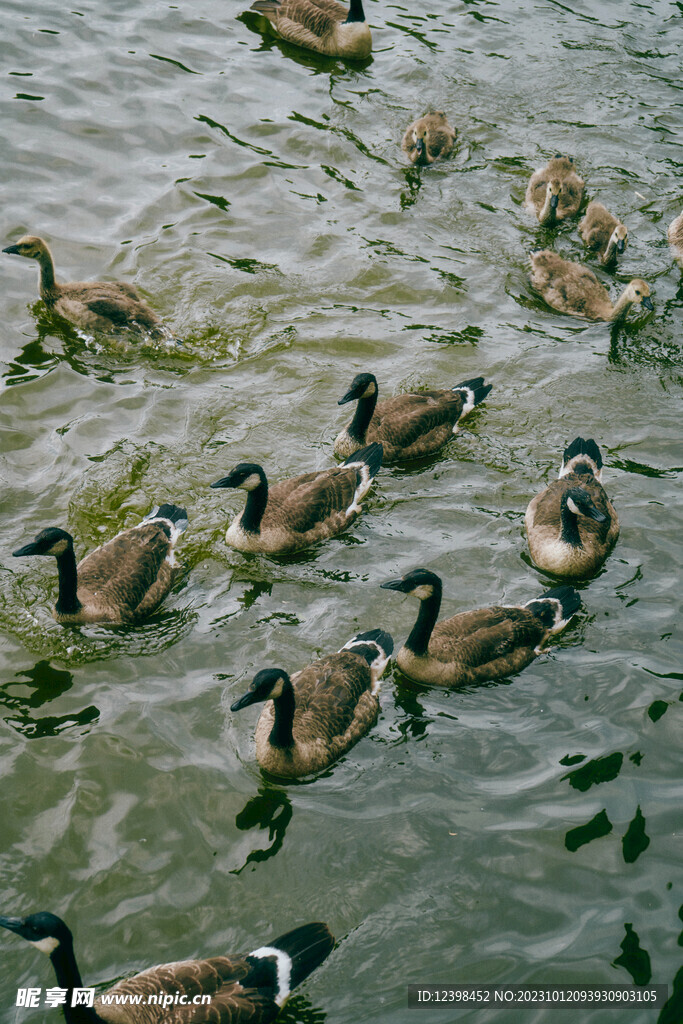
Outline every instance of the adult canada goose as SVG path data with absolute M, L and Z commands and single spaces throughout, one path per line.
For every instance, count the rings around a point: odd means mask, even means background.
M 628 284 L 615 304 L 611 302 L 608 292 L 590 269 L 563 259 L 552 250 L 540 250 L 530 254 L 532 269 L 530 280 L 532 286 L 550 306 L 563 313 L 591 320 L 616 321 L 625 318 L 632 305 L 641 305 L 648 310 L 654 309 L 648 284 L 643 279 L 634 279 Z
M 40 296 L 48 308 L 52 309 L 78 327 L 88 331 L 106 332 L 118 329 L 128 329 L 138 331 L 148 331 L 154 334 L 164 334 L 159 318 L 144 301 L 135 287 L 127 283 L 117 282 L 76 282 L 60 284 L 55 281 L 53 258 L 46 242 L 40 237 L 28 235 L 19 239 L 17 243 L 4 248 L 3 252 L 37 260 L 40 267 Z
M 402 148 L 406 153 L 412 163 L 425 166 L 449 155 L 453 149 L 457 133 L 448 122 L 446 115 L 443 111 L 434 111 L 423 116 L 412 123 L 405 132 L 402 141 Z
M 283 669 L 263 669 L 256 674 L 246 694 L 232 704 L 231 711 L 235 712 L 254 703 L 268 701 L 260 714 L 255 733 L 257 759 L 263 768 L 276 775 L 291 778 L 321 771 L 350 749 L 375 723 L 379 709 L 379 682 L 393 649 L 393 640 L 388 633 L 377 629 L 357 635 L 338 652 L 319 659 L 290 677 Z
M 683 212 L 673 220 L 668 229 L 668 239 L 674 253 L 676 259 L 683 267 Z
M 277 553 L 296 551 L 341 533 L 353 522 L 362 509 L 361 503 L 382 463 L 382 445 L 374 443 L 351 456 L 340 466 L 287 479 L 269 487 L 263 467 L 253 463 L 240 463 L 224 477 L 211 484 L 211 488 L 239 488 L 248 491 L 245 509 L 230 525 L 225 535 L 226 543 L 242 551 Z
M 450 390 L 443 389 L 398 395 L 378 403 L 377 377 L 370 373 L 360 373 L 353 380 L 349 389 L 337 404 L 342 405 L 355 400 L 358 402 L 353 419 L 335 440 L 334 451 L 338 456 L 349 456 L 370 441 L 381 442 L 383 447 L 383 464 L 418 458 L 432 454 L 448 442 L 457 431 L 459 421 L 485 399 L 491 389 L 491 385 L 485 385 L 483 377 L 469 379 Z
M 588 205 L 585 215 L 579 223 L 578 230 L 588 248 L 597 252 L 603 265 L 607 265 L 616 262 L 617 254 L 623 254 L 628 242 L 628 231 L 625 225 L 610 213 L 603 204 L 593 201 Z
M 580 596 L 571 586 L 556 588 L 521 606 L 495 606 L 461 613 L 437 623 L 442 594 L 442 580 L 428 569 L 418 568 L 398 579 L 381 584 L 381 588 L 394 590 L 417 597 L 421 603 L 417 621 L 397 657 L 397 664 L 406 675 L 419 682 L 444 686 L 464 685 L 500 678 L 523 669 L 538 655 L 549 636 L 563 629 L 580 606 Z
M 525 522 L 531 557 L 540 569 L 560 576 L 582 579 L 595 573 L 603 563 L 619 536 L 618 517 L 601 484 L 602 460 L 599 448 L 594 440 L 577 437 L 565 450 L 558 478 L 532 500 L 527 508 Z
M 57 559 L 59 582 L 59 596 L 52 615 L 64 626 L 98 622 L 120 624 L 137 622 L 153 611 L 170 591 L 176 565 L 174 549 L 181 534 L 188 525 L 186 510 L 170 504 L 164 504 L 151 512 L 138 526 L 125 530 L 86 556 L 77 567 L 71 535 L 60 528 L 50 527 L 43 529 L 32 542 L 13 552 L 13 556 L 52 555 Z
M 584 189 L 584 182 L 575 171 L 573 164 L 573 158 L 557 154 L 546 166 L 534 172 L 530 179 L 525 198 L 525 206 L 534 211 L 541 224 L 548 225 L 576 215 L 579 211 Z
M 118 982 L 110 989 L 98 993 L 90 1006 L 83 1000 L 73 1005 L 83 984 L 74 953 L 72 932 L 60 918 L 48 911 L 21 918 L 0 917 L 1 926 L 19 935 L 50 957 L 59 987 L 66 995 L 62 1007 L 67 1024 L 234 1024 L 265 1024 L 274 1020 L 291 991 L 325 960 L 334 947 L 335 940 L 324 923 L 312 923 L 301 926 L 246 954 L 217 956 L 205 959 L 193 959 L 160 965 Z
M 370 29 L 366 22 L 361 0 L 351 0 L 349 9 L 334 0 L 255 0 L 251 8 L 267 18 L 281 37 L 287 41 L 329 56 L 364 60 L 372 52 L 372 41 Z

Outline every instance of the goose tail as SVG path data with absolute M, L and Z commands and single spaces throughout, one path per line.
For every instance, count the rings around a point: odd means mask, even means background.
M 170 537 L 172 544 L 175 544 L 182 533 L 187 529 L 189 522 L 187 512 L 184 508 L 169 503 L 165 503 L 156 507 L 141 522 L 146 523 L 156 520 L 162 520 L 170 525 Z
M 485 400 L 492 388 L 492 384 L 485 384 L 483 377 L 476 377 L 462 382 L 451 390 L 462 393 L 463 403 L 463 409 L 460 418 L 464 417 L 469 413 L 478 405 Z
M 581 606 L 581 599 L 579 594 L 572 586 L 561 586 L 549 590 L 540 597 L 525 604 L 552 634 L 563 630 Z
M 279 937 L 268 946 L 260 947 L 249 954 L 247 958 L 250 962 L 259 961 L 252 964 L 254 970 L 240 982 L 243 987 L 250 987 L 251 973 L 255 975 L 251 983 L 257 980 L 260 988 L 263 984 L 275 991 L 274 1000 L 281 1006 L 292 990 L 298 985 L 324 961 L 334 947 L 335 940 L 325 923 L 311 923 L 299 927 Z M 264 978 L 264 971 L 268 971 L 268 977 Z
M 581 437 L 576 437 L 565 450 L 563 454 L 563 459 L 559 474 L 559 479 L 571 472 L 586 473 L 594 475 L 597 480 L 601 479 L 603 462 L 600 450 L 594 439 L 585 440 Z
M 394 648 L 393 638 L 387 632 L 380 629 L 375 629 L 358 634 L 344 645 L 341 650 L 348 650 L 363 657 L 370 667 L 374 684 L 380 679 L 387 665 Z
M 371 480 L 376 475 L 382 465 L 383 451 L 383 445 L 378 442 L 374 442 L 369 445 L 356 451 L 345 460 L 341 465 L 348 466 L 358 465 L 368 468 Z

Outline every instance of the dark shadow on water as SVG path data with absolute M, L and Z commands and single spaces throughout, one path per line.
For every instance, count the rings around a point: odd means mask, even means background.
M 3 716 L 4 720 L 19 733 L 30 738 L 41 738 L 47 736 L 55 736 L 69 728 L 76 726 L 86 726 L 99 719 L 99 710 L 93 706 L 89 706 L 76 713 L 60 716 L 34 716 L 30 712 L 59 697 L 73 687 L 73 677 L 70 672 L 53 668 L 48 661 L 43 660 L 36 663 L 32 669 L 17 673 L 15 679 L 0 685 L 0 707 L 12 713 Z M 18 690 L 23 691 L 32 688 L 28 695 L 14 692 Z

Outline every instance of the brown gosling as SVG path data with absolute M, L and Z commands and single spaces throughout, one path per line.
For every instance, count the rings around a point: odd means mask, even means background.
M 608 265 L 616 263 L 618 254 L 622 255 L 628 243 L 628 228 L 609 212 L 603 204 L 593 201 L 589 205 L 583 218 L 579 223 L 578 230 L 586 245 L 590 249 L 598 253 L 602 265 Z
M 371 30 L 367 24 L 361 0 L 351 0 L 349 9 L 334 0 L 255 0 L 251 8 L 268 19 L 283 40 L 328 56 L 350 59 L 365 59 L 370 55 L 372 48 Z
M 619 519 L 601 483 L 602 459 L 599 447 L 594 440 L 578 437 L 565 449 L 558 479 L 531 500 L 526 512 L 525 524 L 531 556 L 536 565 L 544 571 L 564 578 L 583 579 L 591 576 L 602 566 L 619 535 Z
M 231 711 L 235 712 L 255 703 L 266 702 L 258 721 L 255 734 L 257 759 L 263 768 L 277 776 L 292 778 L 322 771 L 350 749 L 375 723 L 379 710 L 379 682 L 393 650 L 393 640 L 388 633 L 376 629 L 356 635 L 339 652 L 325 656 L 290 677 L 282 669 L 264 669 L 256 674 L 246 694 L 232 704 Z
M 683 212 L 673 220 L 668 229 L 668 241 L 674 252 L 674 257 L 683 268 Z
M 105 991 L 98 990 L 91 1004 L 78 1003 L 78 990 L 83 991 L 83 984 L 74 952 L 72 932 L 60 918 L 48 912 L 40 912 L 21 918 L 0 917 L 0 926 L 22 937 L 50 958 L 63 999 L 62 1009 L 67 1024 L 204 1024 L 208 1021 L 225 1024 L 268 1024 L 276 1019 L 290 992 L 324 961 L 334 948 L 335 940 L 326 925 L 321 923 L 305 924 L 246 954 L 232 954 L 178 961 L 153 967 L 120 981 Z
M 125 282 L 74 282 L 62 284 L 56 282 L 52 255 L 46 242 L 40 237 L 28 235 L 20 238 L 18 242 L 3 249 L 4 253 L 16 255 L 36 260 L 40 268 L 40 296 L 48 308 L 56 312 L 81 329 L 93 332 L 109 332 L 122 329 L 163 334 L 159 317 L 144 301 L 135 287 Z
M 552 250 L 541 250 L 530 254 L 532 269 L 530 280 L 532 287 L 540 294 L 547 304 L 560 312 L 573 316 L 598 321 L 616 321 L 624 319 L 633 305 L 641 305 L 649 311 L 654 309 L 648 284 L 641 279 L 634 279 L 628 284 L 615 304 L 612 304 L 608 293 L 592 271 L 583 266 L 563 259 Z
M 584 190 L 584 182 L 574 170 L 573 158 L 557 154 L 545 167 L 538 170 L 531 176 L 525 198 L 525 206 L 534 212 L 542 225 L 550 225 L 578 214 Z
M 421 605 L 415 625 L 397 656 L 397 663 L 402 672 L 418 682 L 442 686 L 461 686 L 501 678 L 517 672 L 529 665 L 540 652 L 549 636 L 563 629 L 580 606 L 580 597 L 573 588 L 565 586 L 554 589 L 523 605 L 489 607 L 461 613 L 437 623 L 442 598 L 442 582 L 439 576 L 427 569 L 417 568 L 398 579 L 383 583 L 380 587 L 416 597 Z
M 427 166 L 442 158 L 448 157 L 454 148 L 457 132 L 448 122 L 446 115 L 443 111 L 434 111 L 423 116 L 412 123 L 405 132 L 402 141 L 402 148 L 412 163 L 422 166 Z

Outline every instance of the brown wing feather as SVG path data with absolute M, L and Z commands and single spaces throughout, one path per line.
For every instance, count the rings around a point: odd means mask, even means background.
M 296 675 L 293 680 L 296 698 L 296 705 L 293 729 L 295 736 L 300 729 L 307 737 L 314 736 L 329 740 L 344 734 L 353 721 L 356 709 L 361 696 L 372 689 L 372 680 L 369 666 L 364 659 L 348 651 L 341 651 L 314 662 Z
M 91 603 L 120 610 L 124 618 L 129 614 L 132 618 L 150 590 L 155 584 L 171 546 L 169 534 L 159 521 L 146 523 L 138 527 L 125 531 L 88 555 L 78 566 L 78 593 L 83 604 Z
M 338 22 L 345 20 L 348 13 L 340 4 L 327 3 L 329 4 L 315 3 L 310 0 L 284 0 L 277 6 L 275 18 L 276 27 L 284 34 L 282 22 L 290 22 L 292 27 L 299 26 L 316 37 L 320 38 L 331 34 Z
M 355 492 L 361 478 L 358 468 L 343 466 L 320 472 L 306 474 L 280 482 L 272 487 L 263 520 L 262 529 L 283 527 L 304 534 L 334 514 L 342 512 L 349 508 L 353 502 Z
M 463 409 L 462 396 L 457 392 L 445 390 L 435 390 L 427 392 L 399 395 L 379 403 L 376 408 L 368 432 L 368 441 L 380 441 L 385 445 L 384 461 L 400 457 L 401 450 L 408 449 L 440 427 L 447 427 L 444 437 L 434 448 L 440 447 L 449 436 Z M 424 454 L 431 450 L 426 446 Z
M 487 665 L 516 651 L 532 649 L 542 640 L 546 631 L 539 619 L 528 609 L 521 607 L 495 606 L 459 614 L 436 624 L 429 645 L 429 655 L 441 661 L 455 661 L 464 668 L 474 668 Z

